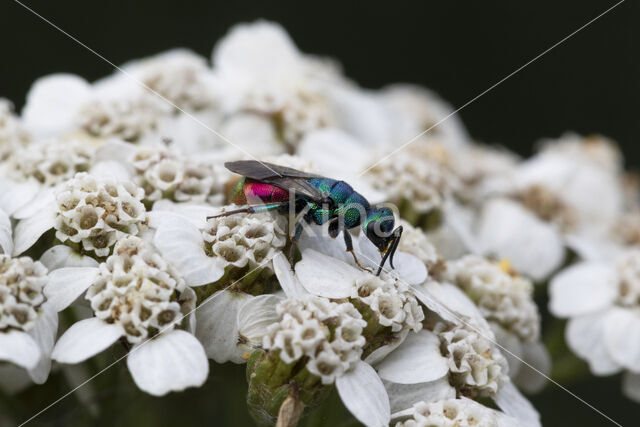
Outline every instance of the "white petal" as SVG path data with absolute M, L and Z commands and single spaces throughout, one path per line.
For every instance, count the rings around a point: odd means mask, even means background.
M 58 327 L 58 315 L 56 310 L 47 302 L 42 305 L 40 315 L 33 329 L 28 332 L 34 339 L 40 348 L 42 356 L 37 366 L 29 371 L 29 374 L 35 383 L 42 384 L 47 380 L 51 367 L 51 360 L 50 356 L 53 349 Z
M 413 384 L 433 381 L 444 376 L 449 371 L 448 361 L 441 355 L 439 338 L 430 331 L 424 329 L 417 333 L 411 333 L 400 346 L 380 363 L 376 367 L 381 378 L 395 383 L 406 384 Z
M 349 178 L 366 168 L 369 161 L 369 153 L 364 145 L 342 130 L 334 128 L 325 128 L 307 134 L 300 142 L 296 154 L 313 162 L 313 165 L 322 175 L 350 182 Z
M 569 320 L 565 330 L 565 335 L 567 343 L 573 352 L 588 362 L 592 373 L 601 376 L 610 375 L 620 370 L 620 366 L 611 356 L 605 344 L 605 327 L 604 323 L 609 311 L 602 311 L 602 312 L 584 315 L 573 318 Z
M 55 201 L 54 188 L 42 188 L 30 199 L 31 200 L 13 213 L 13 218 L 21 220 L 32 216 L 39 212 L 41 209 L 45 209 L 48 205 L 52 205 Z
M 622 384 L 622 389 L 624 395 L 638 403 L 640 403 L 640 374 L 635 374 L 630 372 L 626 372 L 623 377 Z
M 32 369 L 36 367 L 41 357 L 41 351 L 36 341 L 28 334 L 24 332 L 13 330 L 7 332 L 0 332 L 0 361 L 7 361 L 28 369 Z
M 44 252 L 39 261 L 50 271 L 65 267 L 98 267 L 98 262 L 94 259 L 88 256 L 79 254 L 69 247 L 65 245 L 56 245 Z
M 436 313 L 444 319 L 457 325 L 462 323 L 458 314 L 450 309 L 445 301 L 440 301 L 441 296 L 434 295 L 423 285 L 413 286 L 413 292 L 415 297 L 430 310 Z
M 372 367 L 363 361 L 357 361 L 352 369 L 342 376 L 336 379 L 336 386 L 339 394 L 344 404 L 347 408 L 354 416 L 359 421 L 368 426 L 387 426 L 390 421 L 390 409 L 389 398 L 382 382 Z
M 618 278 L 615 269 L 607 263 L 589 262 L 583 262 L 571 266 L 563 270 L 551 279 L 549 287 L 550 300 L 549 309 L 555 316 L 567 317 L 590 313 L 600 310 L 610 305 L 616 297 L 617 293 Z
M 181 311 L 185 317 L 187 315 L 187 331 L 195 335 L 196 329 L 196 314 L 197 296 L 193 288 L 186 286 L 181 293 L 179 298 L 181 307 Z
M 292 272 L 292 268 L 284 254 L 280 252 L 273 259 L 273 264 L 275 272 L 281 287 L 284 292 L 289 298 L 302 299 L 306 298 L 311 295 L 302 285 L 295 274 Z
M 373 366 L 381 361 L 388 355 L 395 350 L 398 346 L 402 344 L 408 335 L 411 330 L 405 329 L 399 333 L 395 334 L 391 339 L 390 343 L 382 346 L 371 352 L 364 360 L 367 363 Z
M 363 273 L 355 268 L 334 258 L 329 257 L 311 249 L 303 250 L 302 259 L 295 266 L 296 274 L 307 291 L 315 295 L 330 298 L 345 298 L 350 296 L 355 286 L 356 279 L 362 275 Z
M 606 345 L 612 358 L 619 364 L 633 372 L 640 373 L 640 315 L 635 311 L 629 309 L 619 308 L 613 308 L 607 315 L 604 321 L 604 336 Z
M 515 270 L 530 277 L 536 281 L 542 280 L 559 267 L 564 258 L 564 246 L 560 235 L 554 227 L 540 220 L 517 203 L 506 199 L 494 199 L 486 204 L 482 212 L 478 232 L 478 236 L 481 249 L 487 254 L 510 260 Z
M 262 344 L 262 337 L 267 334 L 268 327 L 279 321 L 279 316 L 276 311 L 276 306 L 284 299 L 275 295 L 260 295 L 245 302 L 240 308 L 237 315 L 238 333 L 248 340 L 251 345 L 258 346 Z
M 344 239 L 340 237 L 335 238 L 335 239 L 328 237 L 328 233 L 318 227 L 314 227 L 309 230 L 309 232 L 303 231 L 297 246 L 301 253 L 305 252 L 308 249 L 310 249 L 349 264 L 353 263 L 353 258 L 346 250 Z
M 390 263 L 385 264 L 384 270 L 396 274 L 404 281 L 411 285 L 415 285 L 423 283 L 427 277 L 427 270 L 425 264 L 416 257 L 408 253 L 402 252 L 397 252 L 394 256 L 394 265 L 395 269 L 391 268 Z M 380 253 L 370 240 L 365 237 L 361 236 L 357 239 L 357 256 L 366 258 L 363 263 L 373 269 L 377 270 L 381 259 Z
M 0 209 L 0 253 L 12 254 L 13 250 L 12 229 L 11 223 L 8 215 L 3 211 L 5 210 Z
M 96 151 L 94 157 L 94 162 L 112 161 L 116 161 L 122 164 L 130 163 L 138 149 L 134 144 L 117 139 L 112 139 L 102 144 Z
M 206 255 L 203 249 L 203 241 L 200 231 L 191 223 L 178 215 L 162 212 L 151 212 L 149 215 L 151 227 L 156 228 L 156 233 L 154 237 L 154 243 L 166 259 L 170 261 L 181 274 L 188 286 L 198 286 L 212 283 L 220 279 L 224 274 L 224 268 L 214 259 Z
M 66 267 L 57 269 L 49 273 L 48 277 L 49 279 L 44 291 L 48 301 L 57 311 L 62 311 L 72 303 L 85 291 L 93 284 L 99 273 L 98 267 Z
M 396 413 L 412 407 L 414 403 L 421 401 L 430 402 L 434 402 L 442 400 L 451 399 L 456 397 L 456 390 L 448 383 L 448 375 L 436 380 L 428 383 L 410 384 L 399 384 L 383 381 L 389 396 L 392 411 Z
M 34 83 L 27 95 L 27 100 L 23 112 L 25 126 L 32 132 L 41 136 L 53 136 L 65 131 L 74 125 L 75 116 L 80 106 L 89 99 L 90 91 L 90 86 L 83 78 L 70 74 L 54 74 L 39 79 Z
M 540 342 L 533 343 L 523 343 L 523 360 L 542 373 L 537 372 L 526 365 L 522 364 L 516 377 L 512 377 L 515 384 L 526 393 L 537 393 L 546 385 L 547 379 L 544 375 L 549 376 L 551 371 L 552 363 L 551 358 L 545 346 Z
M 92 165 L 89 172 L 94 177 L 102 179 L 111 179 L 121 181 L 126 181 L 130 180 L 133 173 L 127 165 L 116 161 L 101 161 Z
M 208 357 L 219 363 L 230 361 L 243 364 L 246 360 L 242 358 L 241 350 L 238 346 L 238 337 L 237 322 L 238 312 L 243 304 L 253 297 L 244 293 L 226 290 L 221 290 L 212 295 L 200 305 L 196 311 L 196 335 L 201 342 Z
M 523 344 L 517 336 L 507 331 L 498 324 L 490 321 L 490 326 L 496 337 L 496 342 L 501 347 L 501 351 L 507 360 L 509 367 L 509 376 L 513 379 L 519 372 L 522 364 L 521 360 L 523 356 Z
M 0 209 L 4 210 L 7 214 L 11 215 L 28 203 L 31 202 L 41 188 L 40 184 L 34 180 L 30 180 L 23 182 L 16 182 L 8 180 L 0 180 Z
M 495 402 L 500 409 L 506 414 L 516 419 L 521 422 L 523 426 L 530 427 L 541 427 L 540 416 L 538 412 L 535 408 L 518 390 L 511 381 L 507 380 L 500 388 L 495 398 Z
M 15 230 L 13 255 L 19 255 L 28 249 L 47 231 L 54 227 L 55 221 L 55 213 L 53 205 L 50 204 L 31 217 L 21 220 L 17 225 Z
M 171 391 L 181 391 L 189 387 L 199 387 L 204 383 L 208 375 L 209 367 L 206 356 L 201 344 L 193 335 L 181 330 L 174 330 L 137 345 L 132 349 L 127 358 L 127 366 L 137 386 L 142 390 L 156 396 L 161 396 Z
M 119 324 L 110 324 L 98 318 L 90 318 L 78 322 L 74 324 L 61 336 L 53 350 L 52 358 L 61 363 L 73 364 L 81 362 L 101 352 L 110 346 L 120 338 L 125 333 Z
M 153 212 L 170 212 L 179 215 L 189 221 L 199 229 L 205 228 L 207 222 L 206 218 L 220 213 L 222 208 L 205 205 L 199 205 L 180 203 L 175 203 L 166 199 L 162 199 L 155 202 L 152 209 Z

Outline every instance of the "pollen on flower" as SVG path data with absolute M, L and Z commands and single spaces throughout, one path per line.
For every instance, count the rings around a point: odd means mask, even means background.
M 76 173 L 88 171 L 93 157 L 93 151 L 86 142 L 74 140 L 64 142 L 52 140 L 50 141 L 42 141 L 14 151 L 9 159 L 8 166 L 10 176 L 18 181 L 30 178 L 34 178 L 44 186 L 53 186 L 73 178 Z
M 45 300 L 43 289 L 47 281 L 47 269 L 39 262 L 27 257 L 13 258 L 4 254 L 0 254 L 0 332 L 14 329 L 25 331 L 32 329 L 38 316 L 38 310 Z
M 448 359 L 450 375 L 450 383 L 464 396 L 473 398 L 479 396 L 494 396 L 507 378 L 508 368 L 507 361 L 497 348 L 491 341 L 469 325 L 454 326 L 438 323 L 434 330 L 440 339 L 442 354 Z
M 283 216 L 266 213 L 243 215 L 239 214 L 223 217 L 209 219 L 205 228 L 202 233 L 205 244 L 205 251 L 210 256 L 219 258 L 224 261 L 225 265 L 241 268 L 248 265 L 253 269 L 268 259 L 278 251 L 283 249 L 286 243 L 286 220 Z M 232 205 L 225 208 L 231 210 L 237 207 Z
M 378 323 L 383 326 L 390 327 L 393 332 L 398 332 L 407 329 L 417 332 L 422 329 L 422 322 L 424 315 L 422 309 L 410 290 L 405 284 L 390 278 L 383 278 L 372 275 L 366 275 L 356 281 L 355 288 L 351 297 L 364 303 L 375 313 Z
M 533 299 L 533 284 L 523 277 L 513 273 L 507 260 L 496 263 L 475 255 L 469 255 L 457 260 L 448 262 L 447 267 L 440 278 L 454 284 L 462 289 L 478 306 L 484 317 L 490 322 L 494 322 L 523 341 L 534 342 L 539 338 L 540 330 L 540 316 L 536 305 Z
M 146 242 L 136 236 L 128 236 L 118 241 L 111 256 L 100 267 L 100 273 L 94 284 L 88 290 L 86 296 L 97 317 L 109 323 L 119 323 L 123 328 L 129 342 L 133 344 L 140 342 L 152 334 L 171 328 L 180 323 L 182 319 L 181 308 L 177 297 L 185 287 L 184 282 L 170 265 Z
M 145 190 L 145 200 L 154 201 L 161 199 L 169 199 L 179 202 L 203 202 L 217 203 L 221 202 L 223 198 L 222 186 L 213 168 L 209 165 L 197 162 L 164 147 L 152 146 L 141 146 L 131 160 L 136 172 L 134 182 Z
M 292 363 L 304 357 L 309 358 L 305 365 L 308 371 L 320 377 L 323 384 L 330 384 L 350 368 L 355 361 L 359 360 L 366 340 L 361 334 L 367 323 L 351 303 L 335 303 L 321 297 L 313 297 L 303 301 L 289 298 L 276 306 L 280 321 L 270 327 L 267 334 L 263 339 L 263 347 L 268 350 L 279 351 L 279 357 L 286 363 Z
M 524 206 L 536 215 L 542 220 L 552 222 L 559 226 L 563 230 L 570 230 L 576 225 L 577 217 L 577 213 L 554 192 L 542 185 L 531 185 L 518 193 L 516 197 Z
M 413 404 L 414 411 L 411 419 L 396 424 L 396 427 L 497 427 L 500 425 L 496 418 L 495 411 L 469 400 L 452 399 L 426 403 L 423 401 Z
M 117 182 L 109 180 L 100 180 L 86 173 L 79 173 L 65 184 L 56 194 L 57 207 L 55 228 L 57 238 L 63 242 L 81 243 L 85 251 L 94 252 L 96 256 L 103 257 L 109 255 L 112 247 L 118 239 L 126 235 L 137 235 L 146 224 L 146 210 L 141 202 L 145 191 L 128 182 Z

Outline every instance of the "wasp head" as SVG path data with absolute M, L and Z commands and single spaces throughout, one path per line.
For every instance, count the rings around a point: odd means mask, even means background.
M 401 225 L 394 229 L 395 219 L 392 210 L 386 207 L 373 207 L 369 212 L 363 226 L 363 230 L 368 239 L 377 247 L 382 256 L 382 259 L 376 275 L 379 275 L 388 257 L 389 258 L 391 267 L 394 268 L 393 263 L 393 257 L 398 246 L 403 229 Z

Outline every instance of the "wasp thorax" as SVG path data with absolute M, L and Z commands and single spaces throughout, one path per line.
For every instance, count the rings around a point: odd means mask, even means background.
M 469 325 L 453 326 L 438 323 L 433 331 L 439 336 L 441 352 L 448 360 L 450 375 L 450 382 L 462 395 L 473 398 L 477 396 L 494 396 L 502 385 L 508 378 L 508 366 L 506 360 L 492 341 Z
M 182 319 L 178 297 L 185 287 L 184 282 L 170 265 L 147 243 L 138 237 L 130 236 L 122 239 L 115 245 L 114 252 L 100 267 L 99 277 L 87 292 L 86 296 L 97 317 L 110 323 L 119 323 L 123 328 L 130 343 L 137 343 L 154 334 L 179 324 Z
M 213 218 L 209 219 L 203 232 L 204 246 L 206 253 L 210 256 L 220 258 L 228 266 L 241 268 L 248 265 L 253 269 L 270 258 L 278 251 L 283 249 L 286 243 L 286 218 L 265 213 L 247 215 L 233 215 L 226 217 Z M 227 208 L 234 209 L 234 205 Z
M 335 303 L 321 297 L 312 297 L 305 301 L 288 299 L 278 305 L 277 312 L 281 320 L 270 327 L 268 333 L 263 340 L 263 348 L 272 351 L 278 351 L 279 357 L 286 363 L 291 363 L 307 357 L 306 367 L 308 371 L 321 378 L 323 384 L 331 384 L 354 364 L 360 358 L 365 341 L 362 332 L 367 323 L 351 303 Z
M 99 180 L 86 173 L 79 173 L 62 187 L 56 195 L 57 207 L 55 228 L 57 238 L 64 242 L 81 243 L 83 250 L 93 252 L 100 258 L 109 255 L 112 247 L 119 238 L 128 235 L 137 235 L 146 224 L 146 210 L 141 201 L 145 192 L 129 182 L 117 182 L 109 180 Z
M 458 286 L 476 303 L 483 315 L 489 322 L 496 323 L 505 330 L 515 335 L 523 341 L 534 342 L 540 337 L 540 318 L 538 310 L 533 298 L 533 284 L 528 280 L 510 270 L 506 262 L 499 264 L 474 255 L 469 255 L 455 261 L 447 262 L 445 272 L 439 277 Z
M 356 281 L 355 288 L 352 298 L 360 301 L 367 305 L 375 314 L 379 324 L 386 327 L 390 327 L 393 332 L 410 329 L 416 332 L 422 329 L 422 322 L 424 314 L 419 304 L 407 286 L 390 278 L 383 278 L 372 275 L 366 275 Z
M 24 331 L 32 329 L 38 316 L 38 310 L 45 300 L 43 289 L 47 281 L 47 270 L 40 262 L 34 261 L 28 257 L 13 258 L 4 254 L 0 254 L 0 332 L 12 329 Z

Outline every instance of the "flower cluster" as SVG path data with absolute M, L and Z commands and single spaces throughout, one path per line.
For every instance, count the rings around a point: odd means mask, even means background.
M 202 233 L 205 244 L 205 252 L 210 256 L 222 260 L 226 266 L 241 268 L 248 265 L 253 269 L 272 257 L 278 251 L 283 249 L 286 243 L 286 221 L 283 217 L 273 216 L 267 213 L 249 215 L 232 215 L 209 219 Z M 232 204 L 228 209 L 235 209 Z
M 514 425 L 518 421 L 509 419 L 498 412 L 467 399 L 450 399 L 434 402 L 426 402 L 422 401 L 414 404 L 412 417 L 410 419 L 397 423 L 395 427 L 496 427 L 510 425 Z
M 100 273 L 94 284 L 89 288 L 86 295 L 97 318 L 101 319 L 109 323 L 117 323 L 123 326 L 128 341 L 133 344 L 141 342 L 147 338 L 152 331 L 162 331 L 180 323 L 182 319 L 181 308 L 178 299 L 179 294 L 184 288 L 184 282 L 167 262 L 141 239 L 133 236 L 129 236 L 118 241 L 111 256 L 100 267 Z
M 320 297 L 315 297 L 305 300 L 286 299 L 276 308 L 281 320 L 277 323 L 272 325 L 263 341 L 263 347 L 272 351 L 279 351 L 279 357 L 286 363 L 291 363 L 303 357 L 309 358 L 306 367 L 309 372 L 320 377 L 323 384 L 330 384 L 351 368 L 355 361 L 359 360 L 365 341 L 362 333 L 366 323 L 360 314 L 351 304 L 345 303 L 339 304 Z
M 412 330 L 417 333 L 421 328 L 424 315 L 422 309 L 406 283 L 388 278 L 381 278 L 371 275 L 366 275 L 356 281 L 352 298 L 366 304 L 375 315 L 376 320 L 380 325 L 391 328 L 394 333 L 404 330 Z
M 512 333 L 524 341 L 534 341 L 539 338 L 540 318 L 537 307 L 532 299 L 533 289 L 533 284 L 525 278 L 510 270 L 507 261 L 499 264 L 474 255 L 469 255 L 460 259 L 448 262 L 442 278 L 460 287 L 477 305 L 485 318 L 490 322 L 494 322 L 504 329 Z
M 198 163 L 167 148 L 154 146 L 141 146 L 134 154 L 131 162 L 135 170 L 134 182 L 145 191 L 145 200 L 152 202 L 162 199 L 170 199 L 179 202 L 210 202 L 215 203 L 220 201 L 221 185 L 213 168 L 205 163 Z
M 507 379 L 508 366 L 506 360 L 492 340 L 476 328 L 467 325 L 452 327 L 442 323 L 436 326 L 435 331 L 440 339 L 443 356 L 447 359 L 451 376 L 450 380 L 460 393 L 468 397 L 485 396 L 495 396 L 502 385 Z
M 38 317 L 38 311 L 45 300 L 43 293 L 44 286 L 47 282 L 47 270 L 40 262 L 34 261 L 30 257 L 12 258 L 8 255 L 0 254 L 0 333 L 9 329 L 15 329 L 27 332 L 33 328 Z
M 57 213 L 55 226 L 57 238 L 64 242 L 81 243 L 83 251 L 94 252 L 97 257 L 107 256 L 118 239 L 126 235 L 137 235 L 145 225 L 146 219 L 146 210 L 141 201 L 145 191 L 128 182 L 119 182 L 98 179 L 86 173 L 79 173 L 59 190 L 56 195 Z

